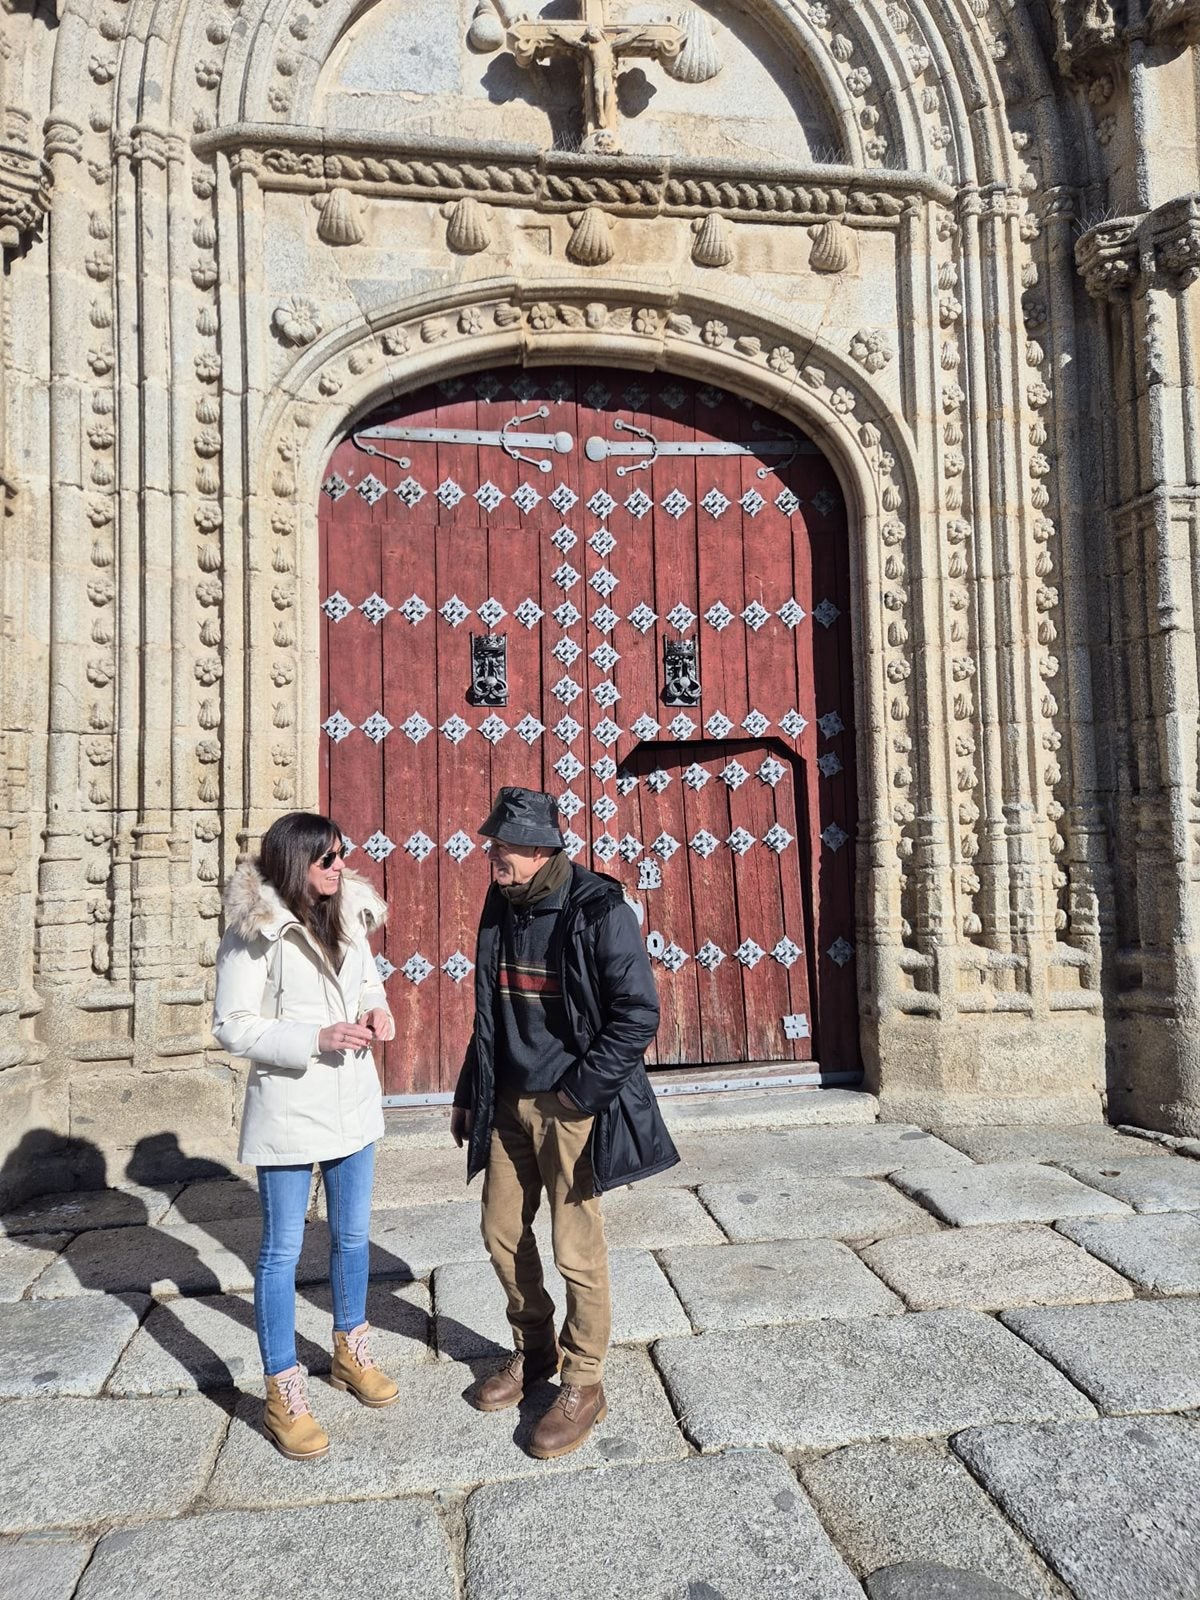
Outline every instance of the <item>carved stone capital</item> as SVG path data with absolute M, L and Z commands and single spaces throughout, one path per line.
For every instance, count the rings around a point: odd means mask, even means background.
M 1078 240 L 1075 247 L 1076 262 L 1089 294 L 1098 299 L 1116 299 L 1122 291 L 1130 288 L 1137 278 L 1139 269 L 1138 223 L 1136 219 L 1122 218 L 1101 223 L 1088 230 Z
M 1187 44 L 1192 44 L 1200 40 L 1200 0 L 1151 0 L 1146 12 L 1146 26 L 1149 37 L 1156 42 Z
M 1056 59 L 1065 76 L 1087 80 L 1112 70 L 1124 46 L 1124 5 L 1121 0 L 1052 0 L 1057 40 Z
M 1156 272 L 1169 286 L 1183 288 L 1189 286 L 1200 274 L 1200 195 L 1191 194 L 1168 203 L 1150 214 L 1143 227 L 1153 251 Z
M 37 232 L 50 204 L 51 173 L 45 161 L 22 143 L 6 141 L 0 143 L 0 248 L 19 249 L 29 237 Z M 12 128 L 12 114 L 7 118 L 8 130 Z
M 149 164 L 164 170 L 172 162 L 179 162 L 184 158 L 185 148 L 184 140 L 177 133 L 147 124 L 136 124 L 131 131 L 128 152 L 129 158 L 134 165 Z

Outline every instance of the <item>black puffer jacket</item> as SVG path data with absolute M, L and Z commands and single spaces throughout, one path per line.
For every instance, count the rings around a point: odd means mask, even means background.
M 680 1159 L 662 1119 L 644 1067 L 644 1051 L 655 1035 L 660 1014 L 656 987 L 636 920 L 615 880 L 575 866 L 566 890 L 559 958 L 562 991 L 579 1058 L 559 1084 L 579 1106 L 596 1115 L 589 1148 L 597 1194 L 675 1166 Z M 473 1123 L 468 1145 L 468 1180 L 486 1168 L 493 1120 L 495 1089 L 494 1001 L 498 979 L 502 923 L 507 903 L 494 885 L 485 902 L 478 935 L 475 988 L 476 1014 L 474 1029 L 456 1090 L 455 1105 L 472 1109 Z

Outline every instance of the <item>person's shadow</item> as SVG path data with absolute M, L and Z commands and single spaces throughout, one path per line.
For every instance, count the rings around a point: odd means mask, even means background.
M 144 1190 L 158 1190 L 168 1204 L 151 1212 L 143 1195 L 130 1189 L 108 1190 L 106 1157 L 89 1141 L 38 1129 L 25 1134 L 0 1171 L 0 1193 L 11 1191 L 35 1163 L 45 1180 L 69 1190 L 29 1199 L 0 1218 L 0 1232 L 11 1245 L 42 1249 L 40 1235 L 69 1232 L 76 1236 L 47 1271 L 70 1270 L 81 1291 L 104 1292 L 143 1315 L 142 1329 L 187 1373 L 194 1387 L 231 1416 L 238 1410 L 244 1377 L 257 1394 L 257 1362 L 247 1375 L 241 1359 L 213 1347 L 189 1328 L 183 1303 L 201 1297 L 220 1297 L 220 1311 L 253 1335 L 255 1324 L 252 1300 L 242 1297 L 252 1280 L 262 1233 L 257 1186 L 220 1162 L 186 1156 L 172 1132 L 140 1139 L 126 1167 L 126 1179 Z M 432 1346 L 437 1327 L 393 1293 L 377 1291 L 417 1280 L 406 1259 L 371 1243 L 369 1315 L 374 1329 Z M 327 1221 L 316 1217 L 313 1188 L 296 1288 L 327 1314 L 329 1234 Z M 317 1378 L 328 1372 L 329 1351 L 297 1333 L 297 1358 Z M 223 1280 L 203 1258 L 198 1230 L 242 1265 Z M 144 1301 L 155 1286 L 171 1283 L 178 1297 Z M 447 1335 L 467 1332 L 459 1325 L 441 1320 Z M 495 1363 L 468 1363 L 474 1376 Z

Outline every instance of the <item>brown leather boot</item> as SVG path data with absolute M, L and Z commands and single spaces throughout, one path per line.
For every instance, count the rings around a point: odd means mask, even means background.
M 264 1426 L 278 1449 L 289 1460 L 309 1460 L 324 1456 L 330 1448 L 328 1436 L 313 1417 L 308 1400 L 304 1374 L 297 1365 L 265 1379 L 266 1395 L 264 1410 Z
M 364 1323 L 347 1333 L 335 1330 L 333 1355 L 329 1382 L 335 1389 L 352 1392 L 361 1403 L 372 1408 L 384 1408 L 399 1399 L 399 1387 L 377 1367 L 368 1349 L 369 1325 Z
M 553 1459 L 571 1453 L 585 1443 L 594 1425 L 604 1420 L 607 1410 L 603 1387 L 599 1383 L 585 1387 L 563 1382 L 558 1400 L 536 1425 L 528 1445 L 529 1454 L 539 1459 Z
M 479 1384 L 469 1397 L 471 1404 L 481 1411 L 492 1412 L 511 1408 L 520 1402 L 527 1386 L 556 1374 L 561 1359 L 558 1350 L 543 1353 L 532 1353 L 527 1357 L 523 1351 L 515 1351 L 500 1370 Z

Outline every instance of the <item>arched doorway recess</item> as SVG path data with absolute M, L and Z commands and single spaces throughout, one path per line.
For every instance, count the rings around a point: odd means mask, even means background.
M 383 889 L 392 910 L 382 960 L 399 1032 L 385 1063 L 386 1092 L 398 1097 L 446 1094 L 452 1087 L 471 1024 L 473 932 L 486 885 L 486 861 L 474 834 L 496 786 L 519 782 L 558 794 L 575 859 L 618 878 L 640 905 L 664 1004 L 652 1067 L 785 1063 L 797 1074 L 840 1079 L 859 1070 L 854 927 L 855 744 L 846 505 L 831 465 L 793 425 L 720 389 L 674 376 L 589 367 L 541 367 L 456 376 L 412 393 L 367 417 L 334 451 L 321 487 L 322 797 L 355 842 L 355 863 Z

